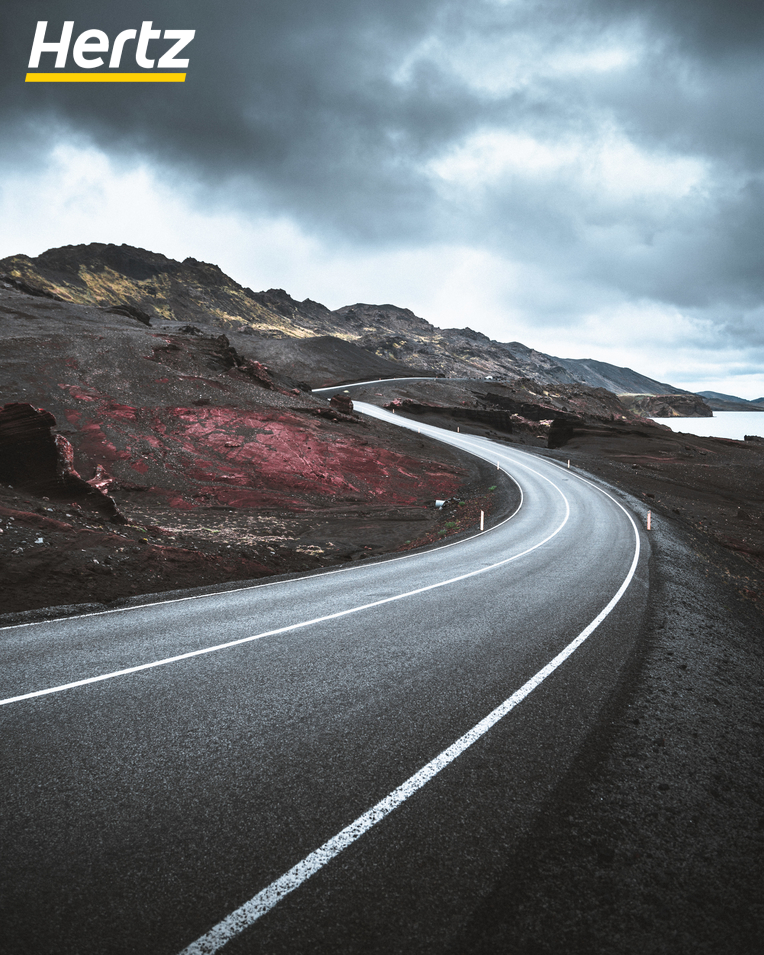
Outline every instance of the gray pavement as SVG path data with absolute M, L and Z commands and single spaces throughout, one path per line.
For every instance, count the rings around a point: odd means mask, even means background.
M 438 431 L 440 437 L 499 463 L 522 486 L 523 504 L 508 521 L 471 539 L 414 555 L 217 594 L 0 630 L 0 696 L 4 700 L 55 689 L 1 706 L 3 776 L 2 894 L 4 950 L 9 953 L 179 953 L 397 789 L 514 694 L 593 623 L 627 581 L 640 537 L 642 554 L 619 602 L 574 653 L 516 706 L 445 768 L 225 946 L 227 952 L 440 952 L 462 929 L 501 871 L 508 851 L 520 839 L 597 724 L 639 636 L 647 600 L 647 546 L 625 511 L 602 490 L 543 459 L 478 438 Z M 387 417 L 382 410 L 358 405 L 364 412 Z

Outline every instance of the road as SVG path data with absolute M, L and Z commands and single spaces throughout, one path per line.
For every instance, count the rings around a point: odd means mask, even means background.
M 523 490 L 523 504 L 509 520 L 473 538 L 422 553 L 209 595 L 0 630 L 3 796 L 1 915 L 4 953 L 15 953 L 233 953 L 437 953 L 446 949 L 506 864 L 506 859 L 597 724 L 639 634 L 647 599 L 647 547 L 632 518 L 613 498 L 574 474 L 541 458 L 482 439 L 439 432 L 441 438 L 479 453 L 513 475 Z

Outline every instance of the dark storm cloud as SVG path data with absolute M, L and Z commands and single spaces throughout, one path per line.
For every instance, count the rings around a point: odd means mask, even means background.
M 413 3 L 394 0 L 357 0 L 199 3 L 163 2 L 110 5 L 85 1 L 32 3 L 13 2 L 4 4 L 2 42 L 4 123 L 13 121 L 44 139 L 47 124 L 64 122 L 109 149 L 138 150 L 176 165 L 185 165 L 214 182 L 239 175 L 241 189 L 253 184 L 258 200 L 317 223 L 334 223 L 352 234 L 381 239 L 388 228 L 418 232 L 416 222 L 425 223 L 429 188 L 418 168 L 423 156 L 468 128 L 481 107 L 472 94 L 433 67 L 423 68 L 404 86 L 391 79 L 401 53 L 426 35 L 442 4 L 435 0 Z M 66 18 L 75 20 L 75 36 L 82 28 L 103 28 L 110 36 L 150 18 L 155 26 L 197 30 L 190 48 L 188 80 L 183 87 L 28 85 L 22 83 L 37 19 L 48 19 L 56 39 Z
M 4 0 L 0 33 L 1 117 L 5 150 L 28 143 L 41 150 L 64 137 L 84 136 L 115 156 L 146 156 L 178 182 L 196 183 L 199 200 L 229 202 L 240 208 L 288 215 L 315 233 L 368 247 L 436 241 L 481 245 L 593 289 L 592 297 L 646 298 L 705 313 L 744 342 L 758 334 L 743 314 L 762 298 L 764 134 L 761 94 L 764 83 L 764 4 L 715 0 L 470 0 L 230 0 L 216 3 L 179 0 L 110 4 L 88 0 Z M 524 133 L 551 147 L 573 136 L 595 151 L 607 125 L 615 126 L 638 150 L 694 160 L 708 171 L 702 183 L 672 201 L 659 194 L 626 199 L 587 187 L 570 172 L 545 177 L 499 176 L 475 190 L 443 187 L 431 164 L 481 131 Z M 56 34 L 65 18 L 75 20 L 75 35 L 88 27 L 115 33 L 152 19 L 156 28 L 196 29 L 184 86 L 44 85 L 22 83 L 36 22 L 43 18 Z M 514 84 L 480 82 L 481 51 L 506 41 L 508 67 L 532 44 L 538 60 L 620 38 L 639 51 L 634 61 L 617 70 L 560 72 L 537 70 Z M 467 49 L 468 69 L 453 65 Z
M 586 5 L 588 10 L 606 19 L 617 17 L 642 17 L 651 22 L 660 34 L 668 34 L 683 51 L 705 58 L 725 57 L 759 49 L 764 35 L 764 7 L 759 0 L 590 0 Z
M 586 9 L 599 23 L 638 22 L 646 29 L 647 51 L 639 71 L 607 79 L 595 93 L 599 102 L 611 106 L 620 120 L 638 136 L 688 151 L 695 150 L 758 173 L 764 163 L 764 125 L 761 121 L 764 85 L 764 5 L 760 2 L 703 0 L 588 0 Z

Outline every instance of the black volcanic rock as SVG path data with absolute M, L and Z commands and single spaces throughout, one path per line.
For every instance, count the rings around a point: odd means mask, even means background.
M 338 394 L 331 397 L 330 402 L 331 405 L 344 414 L 349 415 L 353 414 L 354 409 L 352 400 L 346 395 Z
M 74 453 L 71 443 L 62 435 L 52 433 L 57 421 L 51 413 L 23 402 L 7 403 L 0 411 L 0 481 L 37 494 L 83 501 L 117 522 L 124 522 L 113 501 L 97 485 L 86 482 L 74 468 Z
M 527 378 L 506 382 L 493 382 L 488 390 L 477 389 L 474 382 L 457 379 L 435 379 L 393 383 L 379 382 L 353 387 L 353 395 L 359 400 L 369 401 L 442 427 L 459 426 L 462 422 L 513 435 L 522 442 L 529 435 L 534 441 L 546 440 L 553 423 L 570 422 L 572 426 L 621 424 L 635 427 L 659 430 L 663 427 L 629 411 L 612 392 L 599 388 L 588 388 L 582 385 L 541 385 Z
M 356 344 L 334 336 L 326 335 L 306 338 L 252 338 L 252 348 L 262 360 L 273 367 L 289 370 L 290 376 L 315 388 L 328 387 L 360 380 L 417 376 L 428 376 L 433 373 L 426 369 L 410 366 L 384 358 Z M 238 347 L 245 354 L 249 346 L 241 342 Z
M 113 314 L 119 314 L 134 318 L 145 325 L 150 326 L 151 322 L 148 314 L 140 309 L 130 305 L 108 306 L 105 310 Z
M 0 410 L 0 481 L 18 486 L 39 484 L 45 487 L 56 484 L 61 477 L 59 452 L 51 433 L 56 422 L 53 415 L 41 409 L 37 409 L 26 403 L 8 403 Z
M 117 246 L 111 244 L 94 243 L 87 245 L 69 246 L 48 250 L 33 260 L 40 272 L 66 277 L 68 281 L 85 285 L 79 278 L 82 267 L 92 271 L 101 271 L 108 268 L 119 274 L 137 281 L 144 281 L 162 273 L 175 274 L 180 270 L 179 264 L 161 254 L 154 253 L 124 245 Z
M 551 423 L 548 435 L 548 449 L 560 449 L 575 439 L 585 438 L 591 440 L 612 439 L 616 441 L 624 441 L 629 438 L 637 438 L 649 440 L 655 437 L 655 425 L 643 427 L 636 426 L 632 423 L 616 422 L 609 423 L 601 422 L 588 423 L 582 420 L 556 418 Z

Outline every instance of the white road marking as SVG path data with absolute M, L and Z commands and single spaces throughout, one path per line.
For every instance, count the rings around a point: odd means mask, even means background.
M 0 700 L 0 707 L 11 704 L 125 676 L 231 648 L 265 638 L 301 629 L 334 620 L 463 581 L 506 565 L 531 553 L 551 540 L 562 530 L 570 517 L 570 505 L 562 490 L 550 479 L 529 467 L 522 465 L 549 483 L 561 496 L 565 504 L 565 516 L 557 528 L 545 538 L 519 554 L 446 580 L 341 611 L 208 647 L 186 652 L 181 654 L 56 686 L 21 694 Z
M 181 955 L 212 955 L 269 911 L 279 902 L 405 801 L 473 744 L 523 700 L 580 647 L 617 605 L 629 586 L 638 565 L 640 550 L 639 532 L 632 518 L 620 503 L 603 489 L 577 475 L 578 479 L 603 493 L 624 512 L 635 534 L 635 550 L 630 569 L 620 588 L 594 620 L 565 648 L 504 702 L 459 739 L 369 810 L 224 919 L 185 949 Z M 555 537 L 567 523 L 571 508 L 561 489 L 551 479 L 516 460 L 517 465 L 538 475 L 558 491 L 565 502 L 566 512 L 563 520 L 553 533 L 522 553 L 471 572 L 434 584 L 322 617 L 145 664 L 82 680 L 1 700 L 2 705 L 50 694 L 150 669 L 335 619 L 452 584 L 500 567 L 531 553 Z M 145 604 L 140 607 L 122 608 L 82 616 L 139 609 L 157 604 Z M 177 600 L 200 599 L 211 595 L 195 595 Z M 354 568 L 343 568 L 329 573 L 340 573 Z M 474 442 L 463 441 L 462 446 L 475 446 Z M 418 555 L 410 554 L 396 559 L 407 559 Z M 238 591 L 254 588 L 244 587 Z
M 638 565 L 640 550 L 639 532 L 632 518 L 623 506 L 604 490 L 591 485 L 612 500 L 625 514 L 632 526 L 635 537 L 635 551 L 628 574 L 612 599 L 591 623 L 553 659 L 505 701 L 454 743 L 374 806 L 264 889 L 222 920 L 209 931 L 183 950 L 181 955 L 213 955 L 267 913 L 282 899 L 293 891 L 420 789 L 437 774 L 452 762 L 522 701 L 581 646 L 619 602 L 632 580 Z
M 380 379 L 362 382 L 353 382 L 346 385 L 332 386 L 312 389 L 312 393 L 320 393 L 328 391 L 340 390 L 345 390 L 351 387 L 358 387 L 368 385 L 384 383 L 395 383 L 405 381 L 421 381 L 436 380 L 436 376 L 412 376 L 389 379 Z M 450 379 L 453 380 L 469 380 L 467 379 Z
M 227 589 L 221 591 L 177 597 L 79 614 L 74 614 L 64 617 L 8 625 L 0 627 L 0 631 L 39 626 L 53 623 L 58 620 L 68 621 L 111 614 L 125 613 L 163 605 L 203 599 L 217 595 L 238 593 L 256 589 L 282 586 L 292 582 L 292 579 L 271 581 L 261 580 L 246 586 Z M 329 570 L 324 569 L 299 576 L 301 580 L 320 576 L 328 576 L 358 570 L 358 566 L 348 566 Z M 422 550 L 394 557 L 384 556 L 376 560 L 368 560 L 365 566 L 372 566 L 379 563 L 389 563 L 421 557 Z M 524 502 L 523 490 L 515 480 L 520 493 L 520 501 L 517 508 L 502 521 L 490 528 L 488 532 L 493 532 L 515 517 L 522 507 Z M 464 544 L 482 535 L 476 534 L 469 537 L 447 543 L 438 544 L 438 551 Z M 480 447 L 473 442 L 463 441 L 462 449 L 486 460 L 485 455 L 475 450 L 470 451 L 470 447 Z M 511 481 L 515 479 L 506 470 L 500 469 Z M 428 432 L 436 440 L 440 440 L 436 435 Z M 529 470 L 526 465 L 519 465 Z

